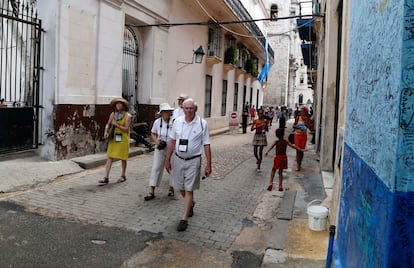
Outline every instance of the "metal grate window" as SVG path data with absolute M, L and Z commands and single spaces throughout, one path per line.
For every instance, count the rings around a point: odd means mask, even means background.
M 136 95 L 137 97 L 138 72 L 138 57 L 139 55 L 138 50 L 137 39 L 135 34 L 133 30 L 128 27 L 124 29 L 124 43 L 123 52 L 122 87 L 122 97 L 129 101 L 131 109 L 137 100 Z
M 206 118 L 211 117 L 211 107 L 212 89 L 212 76 L 208 75 L 206 75 L 205 88 L 205 98 L 204 113 L 204 117 Z
M 227 88 L 228 82 L 227 80 L 223 80 L 222 91 L 222 97 L 221 112 L 221 116 L 225 116 L 226 115 L 227 103 Z
M 238 107 L 238 83 L 235 83 L 234 94 L 234 100 L 233 107 L 233 111 L 237 111 Z
M 215 56 L 221 58 L 221 51 L 222 41 L 221 43 L 222 35 L 222 30 L 220 27 L 216 26 L 210 26 L 209 28 L 208 41 L 208 56 Z

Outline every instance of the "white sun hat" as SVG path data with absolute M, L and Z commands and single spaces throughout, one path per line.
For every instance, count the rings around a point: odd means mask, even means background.
M 167 103 L 161 103 L 159 106 L 159 113 L 158 111 L 159 115 L 162 111 L 172 111 L 175 109 L 173 108 Z

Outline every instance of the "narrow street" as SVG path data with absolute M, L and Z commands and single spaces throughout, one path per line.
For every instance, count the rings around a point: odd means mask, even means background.
M 289 168 L 285 173 L 284 192 L 266 190 L 274 153 L 264 158 L 261 172 L 257 172 L 251 144 L 253 133 L 243 134 L 238 130 L 235 134 L 230 132 L 212 137 L 213 175 L 202 181 L 200 190 L 195 192 L 194 216 L 189 220 L 189 228 L 184 232 L 177 232 L 176 228 L 182 212 L 183 204 L 182 196 L 168 197 L 168 180 L 165 174 L 161 187 L 156 189 L 156 198 L 150 201 L 143 201 L 147 191 L 153 153 L 148 153 L 130 158 L 127 170 L 127 182 L 120 184 L 116 183 L 120 170 L 120 162 L 115 163 L 112 169 L 109 185 L 99 186 L 97 182 L 103 175 L 104 166 L 65 176 L 48 184 L 5 196 L 0 203 L 1 214 L 0 223 L 0 243 L 2 267 L 92 267 L 323 267 L 326 253 L 328 232 L 312 232 L 307 229 L 306 204 L 313 200 L 326 198 L 312 148 L 306 155 L 302 172 L 293 172 L 295 150 L 288 148 Z M 318 243 L 307 249 L 303 247 L 301 253 L 295 252 L 293 237 L 300 237 L 308 233 L 310 242 L 315 238 Z M 266 253 L 268 249 L 275 249 L 280 256 L 266 265 Z M 282 249 L 288 246 L 296 260 L 289 266 L 288 253 Z M 273 126 L 268 135 L 269 145 L 275 139 Z M 306 266 L 297 266 L 301 259 L 306 259 Z M 290 221 L 295 225 L 294 231 L 288 231 Z M 276 264 L 285 259 L 286 264 Z M 291 238 L 285 236 L 289 232 Z

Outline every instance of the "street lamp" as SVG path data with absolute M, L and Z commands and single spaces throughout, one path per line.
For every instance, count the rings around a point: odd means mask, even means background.
M 201 45 L 200 46 L 198 49 L 194 50 L 193 49 L 193 53 L 192 62 L 187 62 L 177 61 L 177 63 L 187 64 L 185 66 L 191 64 L 195 63 L 194 62 L 198 64 L 202 63 L 203 56 L 205 55 L 205 54 Z M 184 67 L 183 65 L 180 69 Z
M 202 62 L 203 57 L 205 54 L 201 45 L 200 46 L 197 50 L 194 51 L 194 57 L 192 58 L 195 58 L 195 62 L 199 64 Z

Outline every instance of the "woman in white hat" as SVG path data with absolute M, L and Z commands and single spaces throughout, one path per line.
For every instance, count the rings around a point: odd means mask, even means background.
M 160 117 L 155 120 L 152 127 L 151 132 L 151 136 L 156 146 L 154 153 L 153 163 L 149 185 L 150 187 L 150 191 L 147 196 L 145 196 L 144 200 L 147 201 L 151 200 L 155 198 L 155 187 L 159 187 L 162 179 L 165 161 L 167 148 L 166 149 L 169 139 L 169 132 L 172 126 L 172 121 L 171 114 L 174 109 L 167 103 L 161 103 L 159 106 L 159 113 Z M 170 185 L 169 190 L 168 196 L 174 196 L 174 188 L 171 186 L 172 184 L 170 180 L 169 185 Z
M 129 113 L 128 114 L 129 105 L 128 101 L 122 98 L 115 98 L 110 103 L 114 110 L 110 115 L 107 123 L 105 127 L 104 136 L 105 138 L 109 138 L 107 153 L 108 158 L 106 164 L 106 172 L 104 178 L 98 181 L 100 183 L 107 184 L 109 181 L 109 175 L 112 165 L 113 159 L 118 159 L 122 160 L 122 170 L 120 178 L 116 181 L 120 183 L 126 181 L 126 173 L 127 161 L 129 154 L 129 133 L 131 121 L 131 117 Z

